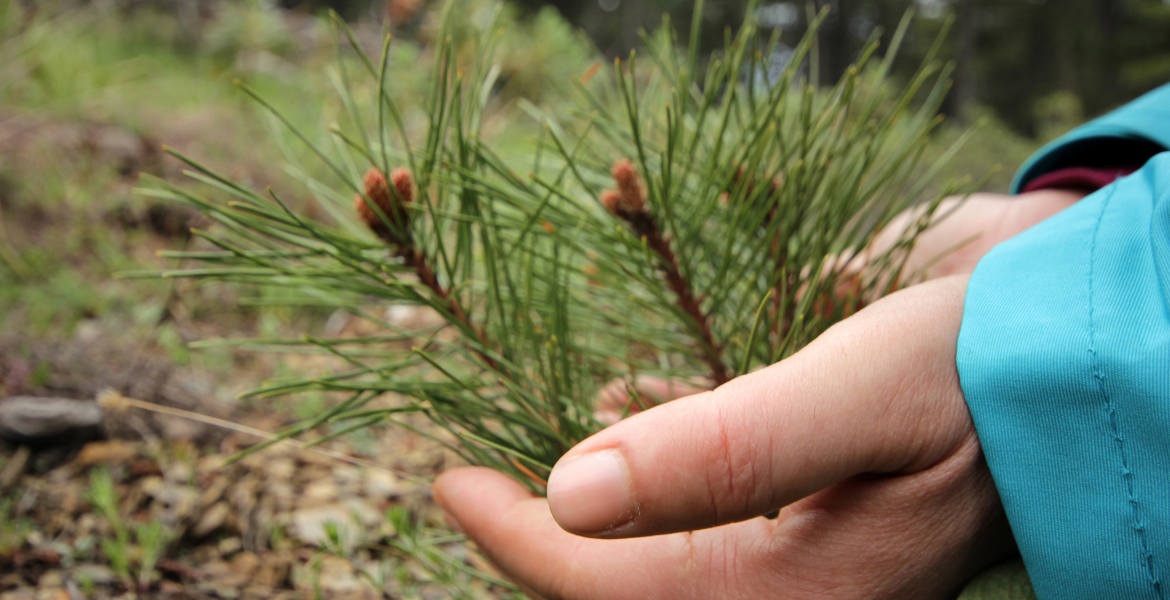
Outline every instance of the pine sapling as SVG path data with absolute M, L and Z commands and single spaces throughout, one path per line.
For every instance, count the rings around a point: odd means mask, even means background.
M 773 64 L 779 38 L 762 34 L 751 2 L 746 22 L 721 51 L 701 61 L 697 27 L 685 47 L 668 27 L 645 38 L 650 65 L 638 66 L 636 54 L 606 70 L 596 63 L 569 78 L 573 101 L 496 103 L 499 72 L 492 53 L 502 43 L 490 21 L 482 26 L 459 23 L 458 0 L 445 8 L 425 100 L 413 110 L 405 111 L 391 85 L 389 37 L 375 60 L 339 18 L 333 22 L 346 45 L 339 62 L 344 123 L 323 139 L 300 130 L 262 95 L 240 86 L 322 162 L 319 170 L 289 167 L 290 176 L 332 219 L 309 219 L 270 190 L 260 194 L 176 150 L 170 150 L 208 190 L 234 199 L 226 203 L 162 180 L 149 180 L 140 193 L 193 204 L 219 224 L 214 230 L 196 232 L 207 248 L 164 255 L 203 262 L 199 269 L 162 273 L 168 277 L 211 278 L 283 289 L 282 302 L 329 307 L 370 322 L 382 333 L 361 338 L 316 336 L 199 342 L 269 351 L 293 348 L 334 357 L 345 365 L 332 375 L 271 380 L 247 396 L 272 397 L 309 391 L 337 393 L 339 402 L 251 451 L 328 426 L 340 432 L 391 422 L 430 436 L 469 462 L 506 471 L 538 494 L 560 455 L 607 424 L 595 414 L 594 398 L 618 381 L 638 400 L 640 377 L 719 385 L 758 366 L 781 361 L 872 299 L 915 280 L 904 268 L 906 257 L 943 197 L 972 187 L 934 184 L 933 178 L 950 154 L 927 156 L 950 69 L 930 56 L 912 79 L 894 86 L 886 76 L 910 20 L 906 19 L 879 59 L 879 33 L 836 85 L 818 88 L 804 76 L 821 12 L 785 64 Z M 395 306 L 421 307 L 440 316 L 442 326 L 414 331 L 379 316 Z M 877 233 L 912 206 L 920 214 L 892 243 L 877 247 Z M 374 92 L 361 97 L 348 73 L 363 70 Z M 438 431 L 424 433 L 401 417 L 422 414 Z M 486 132 L 484 122 L 506 123 L 507 140 Z

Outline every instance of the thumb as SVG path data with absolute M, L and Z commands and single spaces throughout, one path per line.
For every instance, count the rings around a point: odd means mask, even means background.
M 614 425 L 579 444 L 559 461 L 549 477 L 547 496 L 554 518 L 567 531 L 585 536 L 614 538 L 652 535 L 705 528 L 760 516 L 854 475 L 865 473 L 908 473 L 932 467 L 956 449 L 974 432 L 959 386 L 954 357 L 967 279 L 955 276 L 922 284 L 889 296 L 835 326 L 793 357 L 707 392 L 659 406 Z

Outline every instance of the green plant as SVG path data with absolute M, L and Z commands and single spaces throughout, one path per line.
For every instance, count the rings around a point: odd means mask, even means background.
M 195 232 L 217 250 L 165 253 L 169 257 L 203 261 L 206 268 L 164 273 L 168 277 L 209 278 L 284 287 L 290 300 L 342 309 L 385 328 L 385 335 L 360 338 L 263 339 L 262 346 L 299 346 L 343 360 L 350 368 L 329 377 L 273 381 L 250 395 L 268 397 L 312 390 L 347 393 L 347 399 L 281 435 L 288 438 L 338 420 L 354 423 L 322 440 L 377 422 L 402 422 L 402 413 L 422 413 L 451 435 L 440 440 L 469 462 L 507 471 L 538 492 L 559 455 L 603 426 L 593 416 L 592 399 L 606 382 L 647 374 L 678 380 L 702 374 L 716 386 L 759 365 L 780 361 L 873 298 L 913 280 L 901 263 L 944 194 L 921 195 L 952 149 L 920 170 L 949 70 L 930 59 L 901 91 L 885 79 L 909 16 L 881 60 L 876 37 L 840 82 L 823 90 L 803 76 L 805 61 L 817 57 L 809 35 L 777 79 L 766 78 L 772 43 L 750 18 L 722 52 L 702 65 L 693 33 L 689 49 L 680 50 L 670 27 L 645 38 L 651 64 L 617 61 L 612 72 L 595 65 L 575 83 L 580 108 L 552 113 L 524 106 L 545 128 L 531 151 L 509 159 L 497 153 L 483 123 L 509 116 L 491 108 L 497 73 L 490 58 L 501 40 L 490 22 L 476 31 L 477 52 L 461 65 L 449 37 L 440 36 L 422 123 L 408 125 L 389 91 L 396 75 L 386 69 L 390 38 L 375 62 L 339 18 L 334 21 L 374 84 L 372 103 L 355 100 L 357 75 L 341 68 L 339 91 L 349 112 L 347 125 L 333 127 L 328 148 L 297 128 L 260 94 L 240 85 L 317 154 L 334 177 L 325 181 L 291 168 L 335 221 L 330 225 L 301 216 L 271 190 L 255 192 L 174 149 L 194 179 L 233 199 L 225 204 L 160 180 L 149 179 L 141 194 L 195 204 L 219 224 L 215 232 Z M 400 304 L 428 307 L 447 323 L 418 333 L 385 321 L 372 308 Z M 922 214 L 891 248 L 873 249 L 875 234 L 896 214 L 918 204 Z M 372 399 L 386 393 L 400 394 L 407 404 L 396 408 L 365 408 Z M 458 12 L 451 2 L 443 16 L 448 28 Z
M 90 471 L 90 485 L 85 497 L 97 510 L 106 521 L 112 531 L 112 537 L 102 538 L 100 544 L 112 571 L 124 582 L 128 584 L 133 582 L 130 570 L 130 551 L 131 543 L 129 531 L 121 517 L 120 510 L 120 498 L 116 490 L 108 469 L 101 468 Z
M 85 498 L 94 506 L 110 527 L 112 536 L 100 539 L 100 545 L 111 569 L 131 591 L 146 592 L 152 584 L 158 560 L 163 557 L 167 546 L 174 537 L 174 533 L 158 521 L 136 524 L 132 531 L 121 516 L 121 500 L 108 469 L 98 468 L 90 471 L 90 485 Z
M 27 519 L 16 517 L 14 513 L 13 501 L 9 498 L 0 499 L 0 557 L 7 557 L 19 550 L 25 545 L 29 534 L 33 529 L 33 524 Z
M 462 535 L 430 527 L 400 506 L 386 511 L 382 538 L 357 545 L 346 539 L 346 533 L 353 530 L 335 522 L 326 522 L 320 551 L 307 562 L 303 573 L 318 598 L 326 594 L 320 582 L 326 556 L 336 557 L 348 562 L 364 583 L 385 597 L 411 599 L 433 597 L 440 587 L 450 597 L 464 600 L 514 597 L 519 591 L 509 582 L 474 568 L 460 555 L 466 553 L 455 548 L 466 540 Z

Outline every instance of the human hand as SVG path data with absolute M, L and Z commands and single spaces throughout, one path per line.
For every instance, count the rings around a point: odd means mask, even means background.
M 953 275 L 972 273 L 980 259 L 998 244 L 1015 236 L 1082 199 L 1086 194 L 1080 191 L 1047 189 L 1014 196 L 989 193 L 976 193 L 965 198 L 955 197 L 945 199 L 936 211 L 935 222 L 917 238 L 904 270 L 905 274 L 917 274 L 923 281 Z M 877 238 L 874 244 L 875 253 L 885 250 L 895 243 L 903 231 L 921 215 L 921 209 L 911 209 L 894 218 Z
M 966 197 L 953 197 L 943 200 L 935 213 L 935 220 L 927 230 L 918 236 L 902 270 L 918 280 L 930 280 L 946 276 L 971 274 L 982 257 L 998 244 L 1011 238 L 1082 199 L 1086 193 L 1072 190 L 1041 190 L 1015 196 L 980 192 Z M 610 425 L 645 408 L 711 389 L 710 380 L 670 381 L 648 376 L 639 376 L 632 383 L 620 379 L 609 383 L 597 397 L 595 417 L 604 424 Z M 857 275 L 861 273 L 870 257 L 879 255 L 892 247 L 922 214 L 922 208 L 905 211 L 893 219 L 879 234 L 870 248 L 852 257 L 848 264 L 836 265 L 835 271 Z M 855 287 L 848 274 L 841 277 L 840 293 L 843 297 Z M 637 390 L 640 402 L 631 402 L 630 385 Z
M 908 288 L 881 300 L 832 328 L 792 358 L 712 390 L 642 412 L 587 439 L 562 458 L 550 477 L 547 500 L 533 496 L 508 477 L 488 469 L 467 468 L 448 471 L 435 483 L 435 497 L 451 518 L 507 574 L 535 596 L 560 599 L 813 598 L 943 598 L 984 568 L 1011 555 L 1015 549 L 959 387 L 954 355 L 967 278 L 952 277 Z M 755 518 L 783 507 L 776 520 Z

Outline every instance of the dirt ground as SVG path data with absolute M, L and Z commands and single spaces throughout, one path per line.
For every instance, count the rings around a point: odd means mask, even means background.
M 448 597 L 448 592 L 394 545 L 399 533 L 386 511 L 396 509 L 412 522 L 441 523 L 441 515 L 430 498 L 428 479 L 455 460 L 444 448 L 396 428 L 380 428 L 310 450 L 283 443 L 228 465 L 226 459 L 261 440 L 256 435 L 184 418 L 106 402 L 100 438 L 4 445 L 0 480 L 0 600 L 134 597 L 185 598 L 351 598 Z M 207 415 L 263 431 L 275 431 L 296 422 L 293 414 L 263 406 L 217 400 L 224 382 L 199 377 L 145 351 L 134 356 L 123 346 L 86 338 L 84 331 L 68 342 L 33 348 L 29 360 L 13 350 L 0 353 L 5 394 L 92 399 L 105 388 L 161 407 Z M 130 578 L 119 571 L 104 545 L 118 538 L 118 529 L 94 497 L 95 477 L 107 477 L 112 484 L 117 513 L 127 531 L 157 522 L 168 538 L 149 572 L 143 572 L 145 545 L 138 539 L 127 548 Z M 369 573 L 390 573 L 389 583 L 375 585 L 365 579 Z M 467 564 L 486 568 L 470 555 Z M 467 553 L 451 546 L 457 557 Z M 133 364 L 118 361 L 132 356 Z

